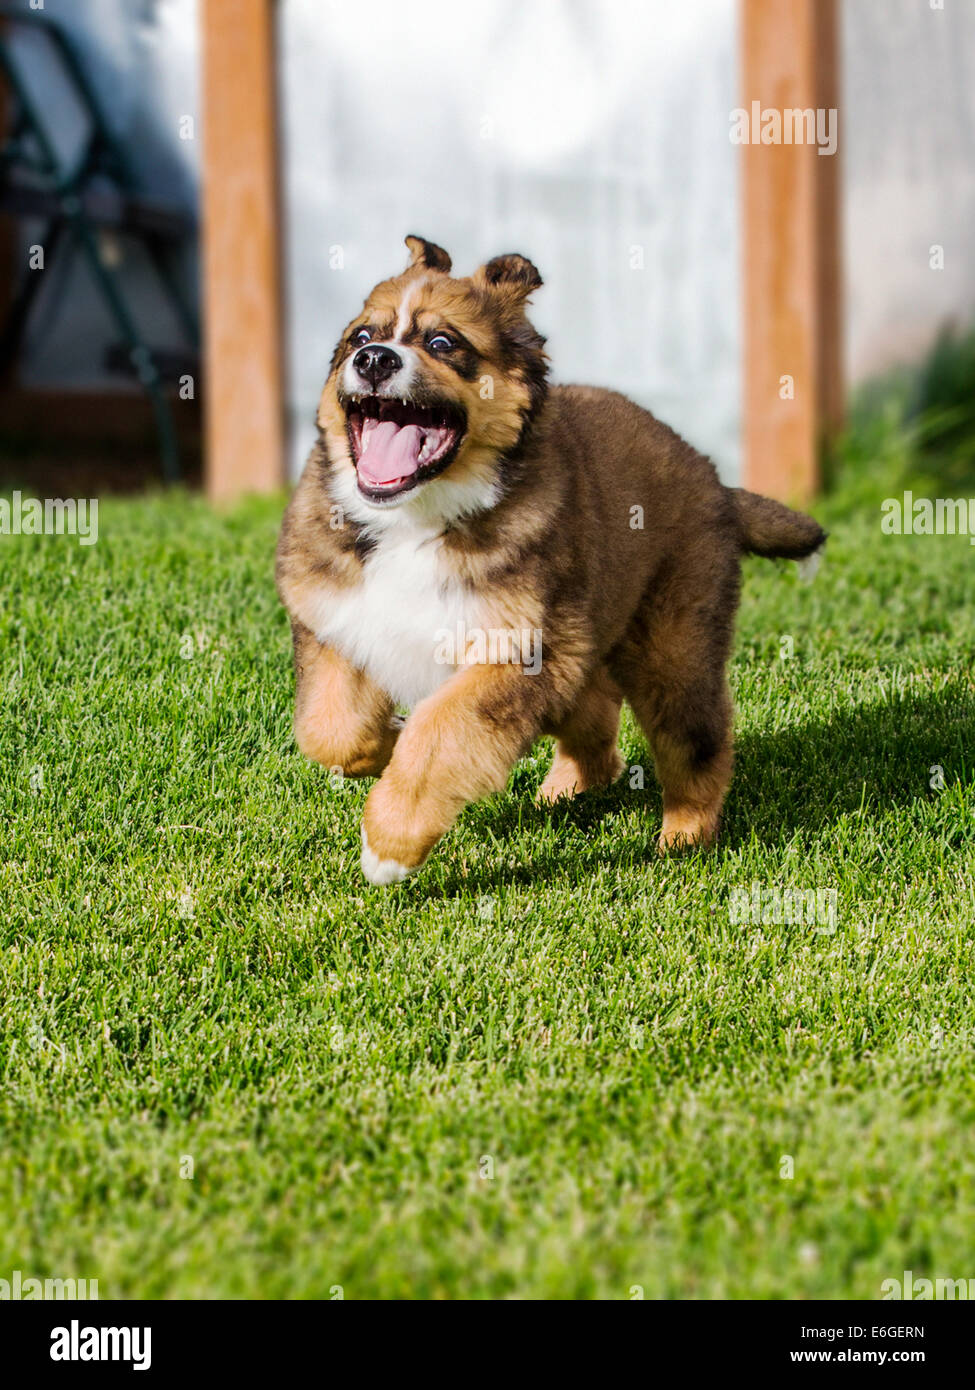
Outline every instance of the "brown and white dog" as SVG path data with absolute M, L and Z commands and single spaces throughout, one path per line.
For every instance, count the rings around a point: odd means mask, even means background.
M 541 734 L 556 736 L 556 756 L 538 795 L 547 802 L 613 782 L 623 769 L 617 742 L 621 701 L 627 699 L 650 743 L 664 796 L 660 849 L 713 843 L 732 768 L 732 707 L 726 680 L 742 552 L 799 559 L 817 550 L 825 536 L 816 521 L 773 501 L 720 484 L 713 465 L 654 416 L 613 391 L 576 386 L 548 387 L 544 341 L 525 318 L 525 298 L 542 283 L 536 268 L 519 254 L 496 257 L 467 278 L 454 278 L 446 251 L 411 235 L 407 271 L 376 286 L 339 341 L 320 401 L 318 441 L 285 515 L 277 556 L 277 585 L 292 622 L 297 680 L 295 733 L 305 755 L 349 776 L 379 777 L 366 801 L 362 827 L 362 871 L 376 885 L 396 882 L 418 868 L 466 804 L 504 788 L 513 765 Z

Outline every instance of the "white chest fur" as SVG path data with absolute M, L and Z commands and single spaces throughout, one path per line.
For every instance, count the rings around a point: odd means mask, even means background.
M 477 627 L 477 600 L 445 571 L 439 534 L 423 526 L 406 525 L 387 529 L 365 561 L 361 583 L 345 591 L 323 590 L 306 616 L 319 641 L 333 647 L 387 691 L 398 705 L 413 706 L 439 687 L 456 670 L 445 634 Z

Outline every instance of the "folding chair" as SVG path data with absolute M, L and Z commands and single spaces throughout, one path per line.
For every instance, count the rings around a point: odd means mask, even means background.
M 199 356 L 199 325 L 193 304 L 181 282 L 177 256 L 195 230 L 195 219 L 180 208 L 146 197 L 126 148 L 110 128 L 98 96 L 64 27 L 46 17 L 0 4 L 0 22 L 40 29 L 54 49 L 62 79 L 87 116 L 89 131 L 78 155 L 68 163 L 58 152 L 26 73 L 4 28 L 0 28 L 0 70 L 6 77 L 13 98 L 11 123 L 0 149 L 0 211 L 19 219 L 42 219 L 46 227 L 41 238 L 47 266 L 72 243 L 81 251 L 123 340 L 107 350 L 105 368 L 134 375 L 149 396 L 154 412 L 164 478 L 169 482 L 180 477 L 177 437 L 164 384 L 197 371 Z M 98 237 L 105 228 L 141 242 L 190 348 L 184 353 L 152 349 L 144 339 L 115 266 L 105 263 Z M 0 377 L 13 366 L 43 277 L 26 269 L 0 332 Z

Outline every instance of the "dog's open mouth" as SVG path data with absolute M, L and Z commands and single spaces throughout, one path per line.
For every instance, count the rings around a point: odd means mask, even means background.
M 400 495 L 442 472 L 454 458 L 465 431 L 466 422 L 460 409 L 446 405 L 425 406 L 414 403 L 375 396 L 349 397 L 345 405 L 349 438 L 360 491 L 373 501 Z

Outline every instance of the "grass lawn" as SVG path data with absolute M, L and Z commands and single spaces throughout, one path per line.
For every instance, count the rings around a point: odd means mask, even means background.
M 66 538 L 0 538 L 0 817 L 0 1275 L 98 1278 L 101 1297 L 635 1297 L 879 1297 L 885 1278 L 975 1277 L 975 1009 L 975 550 L 964 537 L 883 537 L 874 482 L 824 505 L 830 553 L 814 586 L 800 585 L 794 567 L 749 560 L 733 670 L 739 759 L 718 851 L 661 863 L 653 850 L 661 803 L 640 734 L 625 724 L 630 773 L 612 790 L 545 815 L 531 806 L 549 749 L 519 765 L 506 794 L 468 811 L 418 877 L 393 890 L 371 889 L 360 876 L 358 825 L 366 784 L 334 785 L 292 745 L 290 635 L 271 582 L 280 501 L 249 504 L 222 518 L 186 495 L 102 503 L 97 546 Z M 732 892 L 835 888 L 835 927 L 732 920 Z

